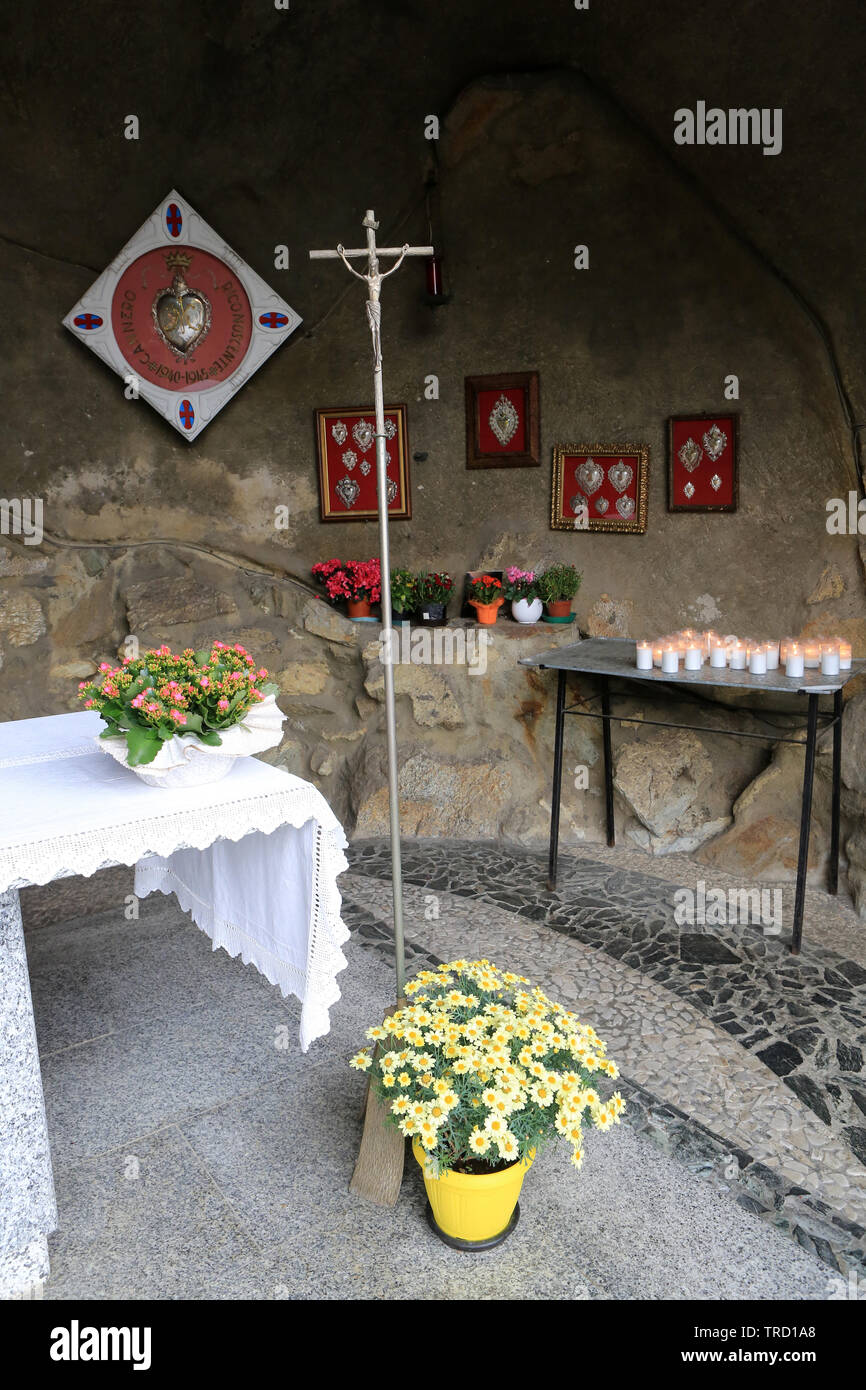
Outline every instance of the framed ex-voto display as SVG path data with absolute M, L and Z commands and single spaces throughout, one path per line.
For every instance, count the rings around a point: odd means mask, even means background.
M 466 447 L 467 469 L 536 466 L 540 464 L 539 376 L 537 372 L 465 377 Z
M 735 512 L 738 505 L 738 464 L 739 418 L 737 413 L 670 417 L 668 423 L 668 511 Z
M 554 446 L 551 506 L 551 525 L 552 529 L 632 533 L 642 533 L 646 531 L 649 454 L 649 445 L 625 443 L 621 444 L 558 444 Z
M 320 515 L 322 521 L 371 520 L 378 516 L 376 467 L 375 414 L 372 408 L 320 409 L 314 412 L 319 469 Z M 390 519 L 411 518 L 411 503 L 406 405 L 385 406 L 384 417 L 386 473 L 388 481 L 388 513 Z

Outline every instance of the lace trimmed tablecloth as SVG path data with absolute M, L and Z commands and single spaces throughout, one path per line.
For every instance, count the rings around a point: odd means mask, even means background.
M 89 875 L 109 865 L 136 865 L 135 890 L 139 897 L 154 891 L 176 892 L 181 905 L 218 946 L 256 966 L 269 981 L 302 1003 L 300 1032 L 302 1050 L 329 1030 L 328 1008 L 340 998 L 335 976 L 347 965 L 341 947 L 349 935 L 340 918 L 341 898 L 335 881 L 346 866 L 344 831 L 319 791 L 307 782 L 253 758 L 243 759 L 218 783 L 174 790 L 151 788 L 96 748 L 93 740 L 105 726 L 94 711 L 0 724 L 0 891 L 78 874 Z
M 218 946 L 256 966 L 269 981 L 301 1000 L 300 1041 L 303 1050 L 329 1030 L 329 1008 L 341 997 L 335 977 L 347 964 L 341 948 L 349 934 L 341 919 L 337 877 L 346 867 L 344 831 L 316 787 L 253 758 L 243 759 L 218 783 L 172 790 L 149 787 L 93 744 L 103 725 L 93 711 L 0 724 L 0 1298 L 40 1288 L 48 1273 L 47 1235 L 56 1227 L 57 1215 L 18 889 L 115 865 L 135 865 L 135 893 L 176 892 L 182 906 Z

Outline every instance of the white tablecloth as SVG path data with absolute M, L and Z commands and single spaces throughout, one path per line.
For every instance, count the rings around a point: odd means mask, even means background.
M 328 1008 L 340 998 L 335 976 L 347 965 L 340 946 L 349 935 L 340 918 L 341 898 L 335 882 L 347 865 L 343 829 L 316 787 L 254 758 L 242 759 L 220 783 L 177 790 L 151 788 L 95 747 L 93 740 L 104 726 L 95 711 L 0 724 L 0 891 L 78 874 L 89 875 L 106 865 L 136 864 L 136 894 L 175 891 L 183 907 L 218 946 L 256 966 L 268 980 L 301 999 L 301 1049 L 329 1030 Z

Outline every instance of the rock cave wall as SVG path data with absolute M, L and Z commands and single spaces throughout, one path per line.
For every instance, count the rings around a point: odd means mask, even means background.
M 824 502 L 857 487 L 851 441 L 823 340 L 783 281 L 747 243 L 767 231 L 748 170 L 744 241 L 654 130 L 659 101 L 640 121 L 597 52 L 604 85 L 564 61 L 554 28 L 534 35 L 528 51 L 541 71 L 485 69 L 476 39 L 460 54 L 453 44 L 425 95 L 411 71 L 370 92 L 371 114 L 391 131 L 387 156 L 356 152 L 358 114 L 345 92 L 330 89 L 324 31 L 308 16 L 302 50 L 282 54 L 306 92 L 277 140 L 253 138 L 278 108 L 265 79 L 274 78 L 275 20 L 214 18 L 180 61 L 188 65 L 189 119 L 203 124 L 189 144 L 171 144 L 159 103 L 173 112 L 155 31 L 138 56 L 136 98 L 113 77 L 76 107 L 69 73 L 56 64 L 38 112 L 22 80 L 38 67 L 34 42 L 23 41 L 29 66 L 7 94 L 22 188 L 0 247 L 6 301 L 27 306 L 6 343 L 2 495 L 44 498 L 46 540 L 0 538 L 0 718 L 56 713 L 74 705 L 76 684 L 129 635 L 183 646 L 216 637 L 244 642 L 277 675 L 289 721 L 275 761 L 317 783 L 355 836 L 384 833 L 386 806 L 381 669 L 367 636 L 312 595 L 308 568 L 326 556 L 364 558 L 377 550 L 372 524 L 319 522 L 312 411 L 369 397 L 368 338 L 359 296 L 339 267 L 306 264 L 306 248 L 348 239 L 369 202 L 381 215 L 385 239 L 426 241 L 422 190 L 433 152 L 423 138 L 423 114 L 439 108 L 437 236 L 443 238 L 450 304 L 434 311 L 425 304 L 420 268 L 410 266 L 385 287 L 385 369 L 388 399 L 408 402 L 414 492 L 412 520 L 393 524 L 393 562 L 415 568 L 477 569 L 572 559 L 584 571 L 576 607 L 581 632 L 645 636 L 688 623 L 758 635 L 838 630 L 866 656 L 866 598 L 858 537 L 828 535 Z M 304 325 L 190 448 L 144 403 L 124 400 L 122 384 L 59 326 L 62 316 L 173 183 L 304 317 Z M 553 679 L 516 666 L 517 658 L 553 644 L 550 629 L 497 625 L 484 674 L 461 665 L 399 667 L 401 789 L 406 833 L 544 842 L 553 734 Z M 791 876 L 796 859 L 800 750 L 640 727 L 663 714 L 649 699 L 616 737 L 620 833 L 651 852 L 691 851 L 718 867 L 762 877 Z M 649 520 L 645 536 L 564 534 L 549 529 L 550 455 L 554 441 L 634 440 L 650 444 Z M 740 510 L 732 516 L 672 515 L 666 509 L 665 422 L 668 414 L 726 409 L 724 377 L 740 378 Z M 466 472 L 463 375 L 537 369 L 541 378 L 542 467 Z M 866 697 L 854 685 L 843 774 L 849 878 L 866 911 Z M 568 722 L 566 769 L 589 768 L 589 788 L 566 775 L 563 844 L 603 838 L 597 725 Z M 801 263 L 808 291 L 837 326 L 848 375 L 857 377 L 838 266 L 822 282 L 808 245 Z M 142 109 L 142 140 L 127 148 L 106 130 L 105 109 Z M 826 855 L 826 757 L 820 757 L 812 872 Z M 228 123 L 211 105 L 219 84 L 238 83 L 249 120 Z M 422 6 L 386 7 L 408 43 L 422 33 Z M 52 178 L 37 197 L 27 149 L 53 148 Z M 349 32 L 336 48 L 358 83 L 363 78 Z M 291 271 L 273 270 L 273 244 L 291 244 Z M 697 706 L 696 723 L 733 720 L 724 709 Z M 786 275 L 799 268 L 784 239 L 776 247 Z M 74 150 L 57 140 L 71 107 Z M 573 248 L 585 243 L 590 270 L 576 271 Z M 727 151 L 721 193 L 737 187 Z M 423 380 L 439 377 L 438 400 L 425 400 Z M 275 507 L 289 506 L 289 528 L 274 528 Z M 575 696 L 592 698 L 587 683 L 572 682 Z

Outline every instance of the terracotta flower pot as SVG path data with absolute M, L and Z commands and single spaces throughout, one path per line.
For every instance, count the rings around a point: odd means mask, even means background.
M 549 601 L 546 604 L 547 611 L 550 617 L 566 617 L 570 615 L 571 611 L 571 599 L 561 599 L 563 600 Z
M 371 605 L 369 601 L 365 600 L 353 600 L 349 599 L 347 602 L 347 612 L 350 619 L 356 618 L 369 617 L 371 614 Z
M 504 601 L 501 596 L 488 604 L 484 604 L 477 600 L 469 600 L 470 605 L 475 608 L 478 623 L 481 625 L 494 625 L 496 622 L 499 608 Z

